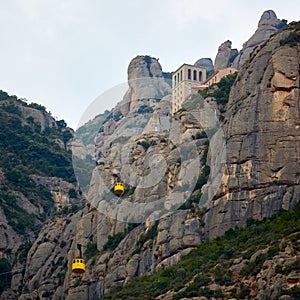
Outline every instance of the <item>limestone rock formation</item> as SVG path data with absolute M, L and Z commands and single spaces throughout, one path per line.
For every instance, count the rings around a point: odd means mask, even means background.
M 214 63 L 214 67 L 215 71 L 217 71 L 221 69 L 229 67 L 238 53 L 237 49 L 232 49 L 231 46 L 232 46 L 232 42 L 228 40 L 227 40 L 219 46 L 217 55 L 216 56 Z
M 201 67 L 205 69 L 206 69 L 207 73 L 209 73 L 209 74 L 213 72 L 214 68 L 213 62 L 212 62 L 211 58 L 201 58 L 195 62 L 194 65 L 197 67 Z
M 133 58 L 129 64 L 128 69 L 128 81 L 133 80 L 138 78 L 151 77 L 163 77 L 162 67 L 161 66 L 156 58 L 149 56 L 148 56 L 139 55 L 134 58 Z
M 227 149 L 227 166 L 223 178 L 223 183 L 210 208 L 209 212 L 206 216 L 206 230 L 211 237 L 222 234 L 229 228 L 239 225 L 245 225 L 248 218 L 262 219 L 271 215 L 281 209 L 291 209 L 299 201 L 300 193 L 300 163 L 299 159 L 300 155 L 299 72 L 300 55 L 296 44 L 282 42 L 295 30 L 299 33 L 296 25 L 288 30 L 284 30 L 273 37 L 264 45 L 255 50 L 248 61 L 241 69 L 231 91 L 225 119 L 224 130 L 228 142 Z
M 171 90 L 170 83 L 168 83 L 168 79 L 165 79 L 166 75 L 162 72 L 162 68 L 157 59 L 146 55 L 147 56 L 138 56 L 132 59 L 128 67 L 128 80 L 129 88 L 125 95 L 123 100 L 120 104 L 120 110 L 124 117 L 134 107 L 138 100 L 151 98 L 154 99 L 160 99 L 164 96 L 170 93 Z
M 278 19 L 274 11 L 270 10 L 266 10 L 262 15 L 258 24 L 258 27 L 256 31 L 248 41 L 244 43 L 242 49 L 234 60 L 232 66 L 237 69 L 240 69 L 241 67 L 249 57 L 254 48 L 260 45 L 269 39 L 270 36 L 276 33 L 286 26 L 287 21 Z
M 95 263 L 96 267 L 82 277 L 80 286 L 74 286 L 68 292 L 68 300 L 76 299 L 81 295 L 88 295 L 91 290 L 85 282 L 97 281 L 101 286 L 102 291 L 106 291 L 115 286 L 123 285 L 135 277 L 150 273 L 156 270 L 165 268 L 175 263 L 183 256 L 200 243 L 203 232 L 203 224 L 202 217 L 183 210 L 176 212 L 170 218 L 166 217 L 155 223 L 153 214 L 149 214 L 146 223 L 141 224 L 129 231 L 126 223 L 114 220 L 118 216 L 122 216 L 122 212 L 131 213 L 130 217 L 139 217 L 139 211 L 134 208 L 130 209 L 128 205 L 135 204 L 150 204 L 160 200 L 178 184 L 182 186 L 184 178 L 178 176 L 191 173 L 191 166 L 185 161 L 179 169 L 180 156 L 174 144 L 185 139 L 185 147 L 190 147 L 187 137 L 195 133 L 199 128 L 199 124 L 188 124 L 182 126 L 172 140 L 170 130 L 171 123 L 170 114 L 171 95 L 162 97 L 160 90 L 167 88 L 163 93 L 170 91 L 160 73 L 160 68 L 155 68 L 158 82 L 145 81 L 150 84 L 150 89 L 142 84 L 132 84 L 130 88 L 134 95 L 141 95 L 125 114 L 119 118 L 115 117 L 118 111 L 125 113 L 122 109 L 124 102 L 119 103 L 103 126 L 103 130 L 100 130 L 95 140 L 95 155 L 97 159 L 97 166 L 92 178 L 87 196 L 92 206 L 103 212 L 106 204 L 107 187 L 111 187 L 113 183 L 113 176 L 118 175 L 128 185 L 132 187 L 115 208 L 112 205 L 108 215 L 101 214 L 97 215 L 97 229 L 92 238 L 100 252 Z M 147 66 L 143 57 L 137 57 L 129 66 L 129 79 L 150 74 Z M 127 233 L 117 247 L 109 252 L 103 251 L 109 241 L 108 236 L 114 236 L 125 231 Z M 139 186 L 141 176 L 147 177 L 152 172 L 156 175 L 152 179 L 161 178 L 158 182 L 147 187 Z M 205 138 L 203 143 L 197 143 L 200 157 L 207 147 Z M 186 193 L 183 185 L 178 191 L 178 195 Z M 89 222 L 92 218 L 87 219 L 87 215 L 83 217 Z M 152 64 L 159 65 L 155 59 Z M 86 228 L 91 228 L 91 224 L 87 224 Z M 138 65 L 143 69 L 138 71 Z M 88 242 L 83 240 L 83 245 Z
M 247 63 L 242 67 L 231 92 L 223 127 L 228 145 L 228 157 L 220 188 L 212 201 L 181 208 L 170 215 L 166 214 L 156 215 L 148 211 L 146 220 L 130 224 L 114 218 L 121 216 L 138 217 L 140 212 L 134 205 L 158 201 L 174 190 L 179 197 L 189 190 L 183 180 L 184 175 L 190 180 L 193 165 L 183 161 L 176 143 L 180 143 L 190 151 L 192 144 L 190 137 L 197 139 L 196 133 L 204 133 L 200 123 L 185 110 L 170 120 L 170 88 L 156 59 L 147 56 L 139 56 L 132 60 L 128 69 L 129 89 L 124 98 L 101 122 L 102 126 L 95 136 L 85 136 L 86 144 L 76 143 L 76 148 L 87 147 L 84 151 L 78 151 L 78 157 L 83 160 L 93 154 L 97 164 L 93 166 L 92 179 L 85 194 L 88 202 L 74 211 L 70 211 L 64 216 L 54 216 L 42 230 L 30 250 L 24 268 L 15 267 L 12 286 L 15 291 L 22 285 L 21 299 L 39 299 L 48 296 L 52 299 L 98 299 L 113 287 L 122 286 L 134 278 L 160 270 L 175 264 L 208 236 L 213 237 L 220 235 L 230 228 L 245 225 L 248 218 L 264 219 L 282 208 L 291 209 L 300 198 L 299 131 L 300 126 L 299 103 L 299 45 L 284 45 L 281 41 L 286 39 L 295 28 L 284 30 L 269 40 L 264 47 L 256 49 Z M 255 291 L 271 285 L 270 292 L 275 294 L 280 285 L 271 279 L 277 264 L 287 267 L 300 258 L 293 255 L 291 244 L 285 251 L 273 259 L 279 262 L 267 261 L 264 268 L 251 285 Z M 76 243 L 82 244 L 84 254 L 87 259 L 87 269 L 83 275 L 71 274 L 71 260 L 75 255 Z M 196 169 L 203 170 L 203 157 L 207 150 L 207 137 L 201 136 L 195 143 L 199 164 Z M 123 178 L 128 188 L 120 198 L 109 197 L 116 176 Z M 239 258 L 228 265 L 240 281 L 239 272 L 250 260 L 254 260 L 262 252 L 256 252 L 249 259 Z M 155 175 L 152 179 L 160 179 L 157 184 L 144 187 L 139 185 L 142 177 L 147 177 L 152 171 Z M 232 57 L 231 42 L 223 44 L 226 53 L 218 64 L 228 64 Z M 214 152 L 211 146 L 207 160 L 213 174 Z M 295 272 L 291 274 L 291 282 L 299 274 Z M 163 208 L 167 208 L 170 203 L 162 201 Z M 30 204 L 24 202 L 27 208 L 34 211 Z M 202 186 L 201 192 L 205 193 L 207 186 Z M 51 188 L 57 187 L 56 182 L 52 182 Z M 200 194 L 200 188 L 194 192 Z M 138 80 L 146 77 L 146 81 Z M 8 240 L 4 246 L 12 242 Z M 87 168 L 87 162 L 82 168 Z

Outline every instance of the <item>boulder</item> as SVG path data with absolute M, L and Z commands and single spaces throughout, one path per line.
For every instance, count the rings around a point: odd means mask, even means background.
M 214 66 L 211 58 L 201 58 L 194 63 L 194 64 L 196 67 L 200 67 L 206 69 L 207 73 L 212 73 L 214 70 Z

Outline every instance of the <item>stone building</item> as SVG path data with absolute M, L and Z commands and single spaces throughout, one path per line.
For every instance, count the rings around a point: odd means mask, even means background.
M 199 86 L 206 80 L 206 69 L 201 67 L 197 67 L 193 65 L 184 64 L 174 72 L 172 76 L 172 114 L 173 114 L 182 107 L 182 104 L 187 97 L 192 93 L 196 91 L 192 88 Z
M 232 67 L 228 67 L 219 70 L 213 73 L 203 84 L 204 87 L 207 87 L 213 84 L 220 82 L 221 79 L 226 76 L 234 73 L 238 71 L 238 70 Z

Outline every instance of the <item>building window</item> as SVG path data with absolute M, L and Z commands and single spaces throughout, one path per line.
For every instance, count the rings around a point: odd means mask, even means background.
M 182 69 L 180 72 L 180 83 L 182 80 Z
M 177 78 L 175 74 L 174 79 L 174 86 L 176 86 L 176 82 Z
M 197 80 L 197 72 L 195 69 L 193 72 L 193 80 Z
M 191 69 L 188 69 L 188 80 L 191 80 Z
M 202 71 L 199 71 L 199 81 L 202 82 L 203 80 L 202 75 Z

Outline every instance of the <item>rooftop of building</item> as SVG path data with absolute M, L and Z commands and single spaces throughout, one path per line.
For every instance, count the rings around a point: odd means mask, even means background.
M 201 70 L 205 70 L 206 72 L 206 69 L 202 67 L 197 67 L 197 66 L 185 63 L 183 64 L 178 68 L 174 71 L 171 73 L 174 74 L 178 71 L 183 67 L 185 66 L 195 68 Z

